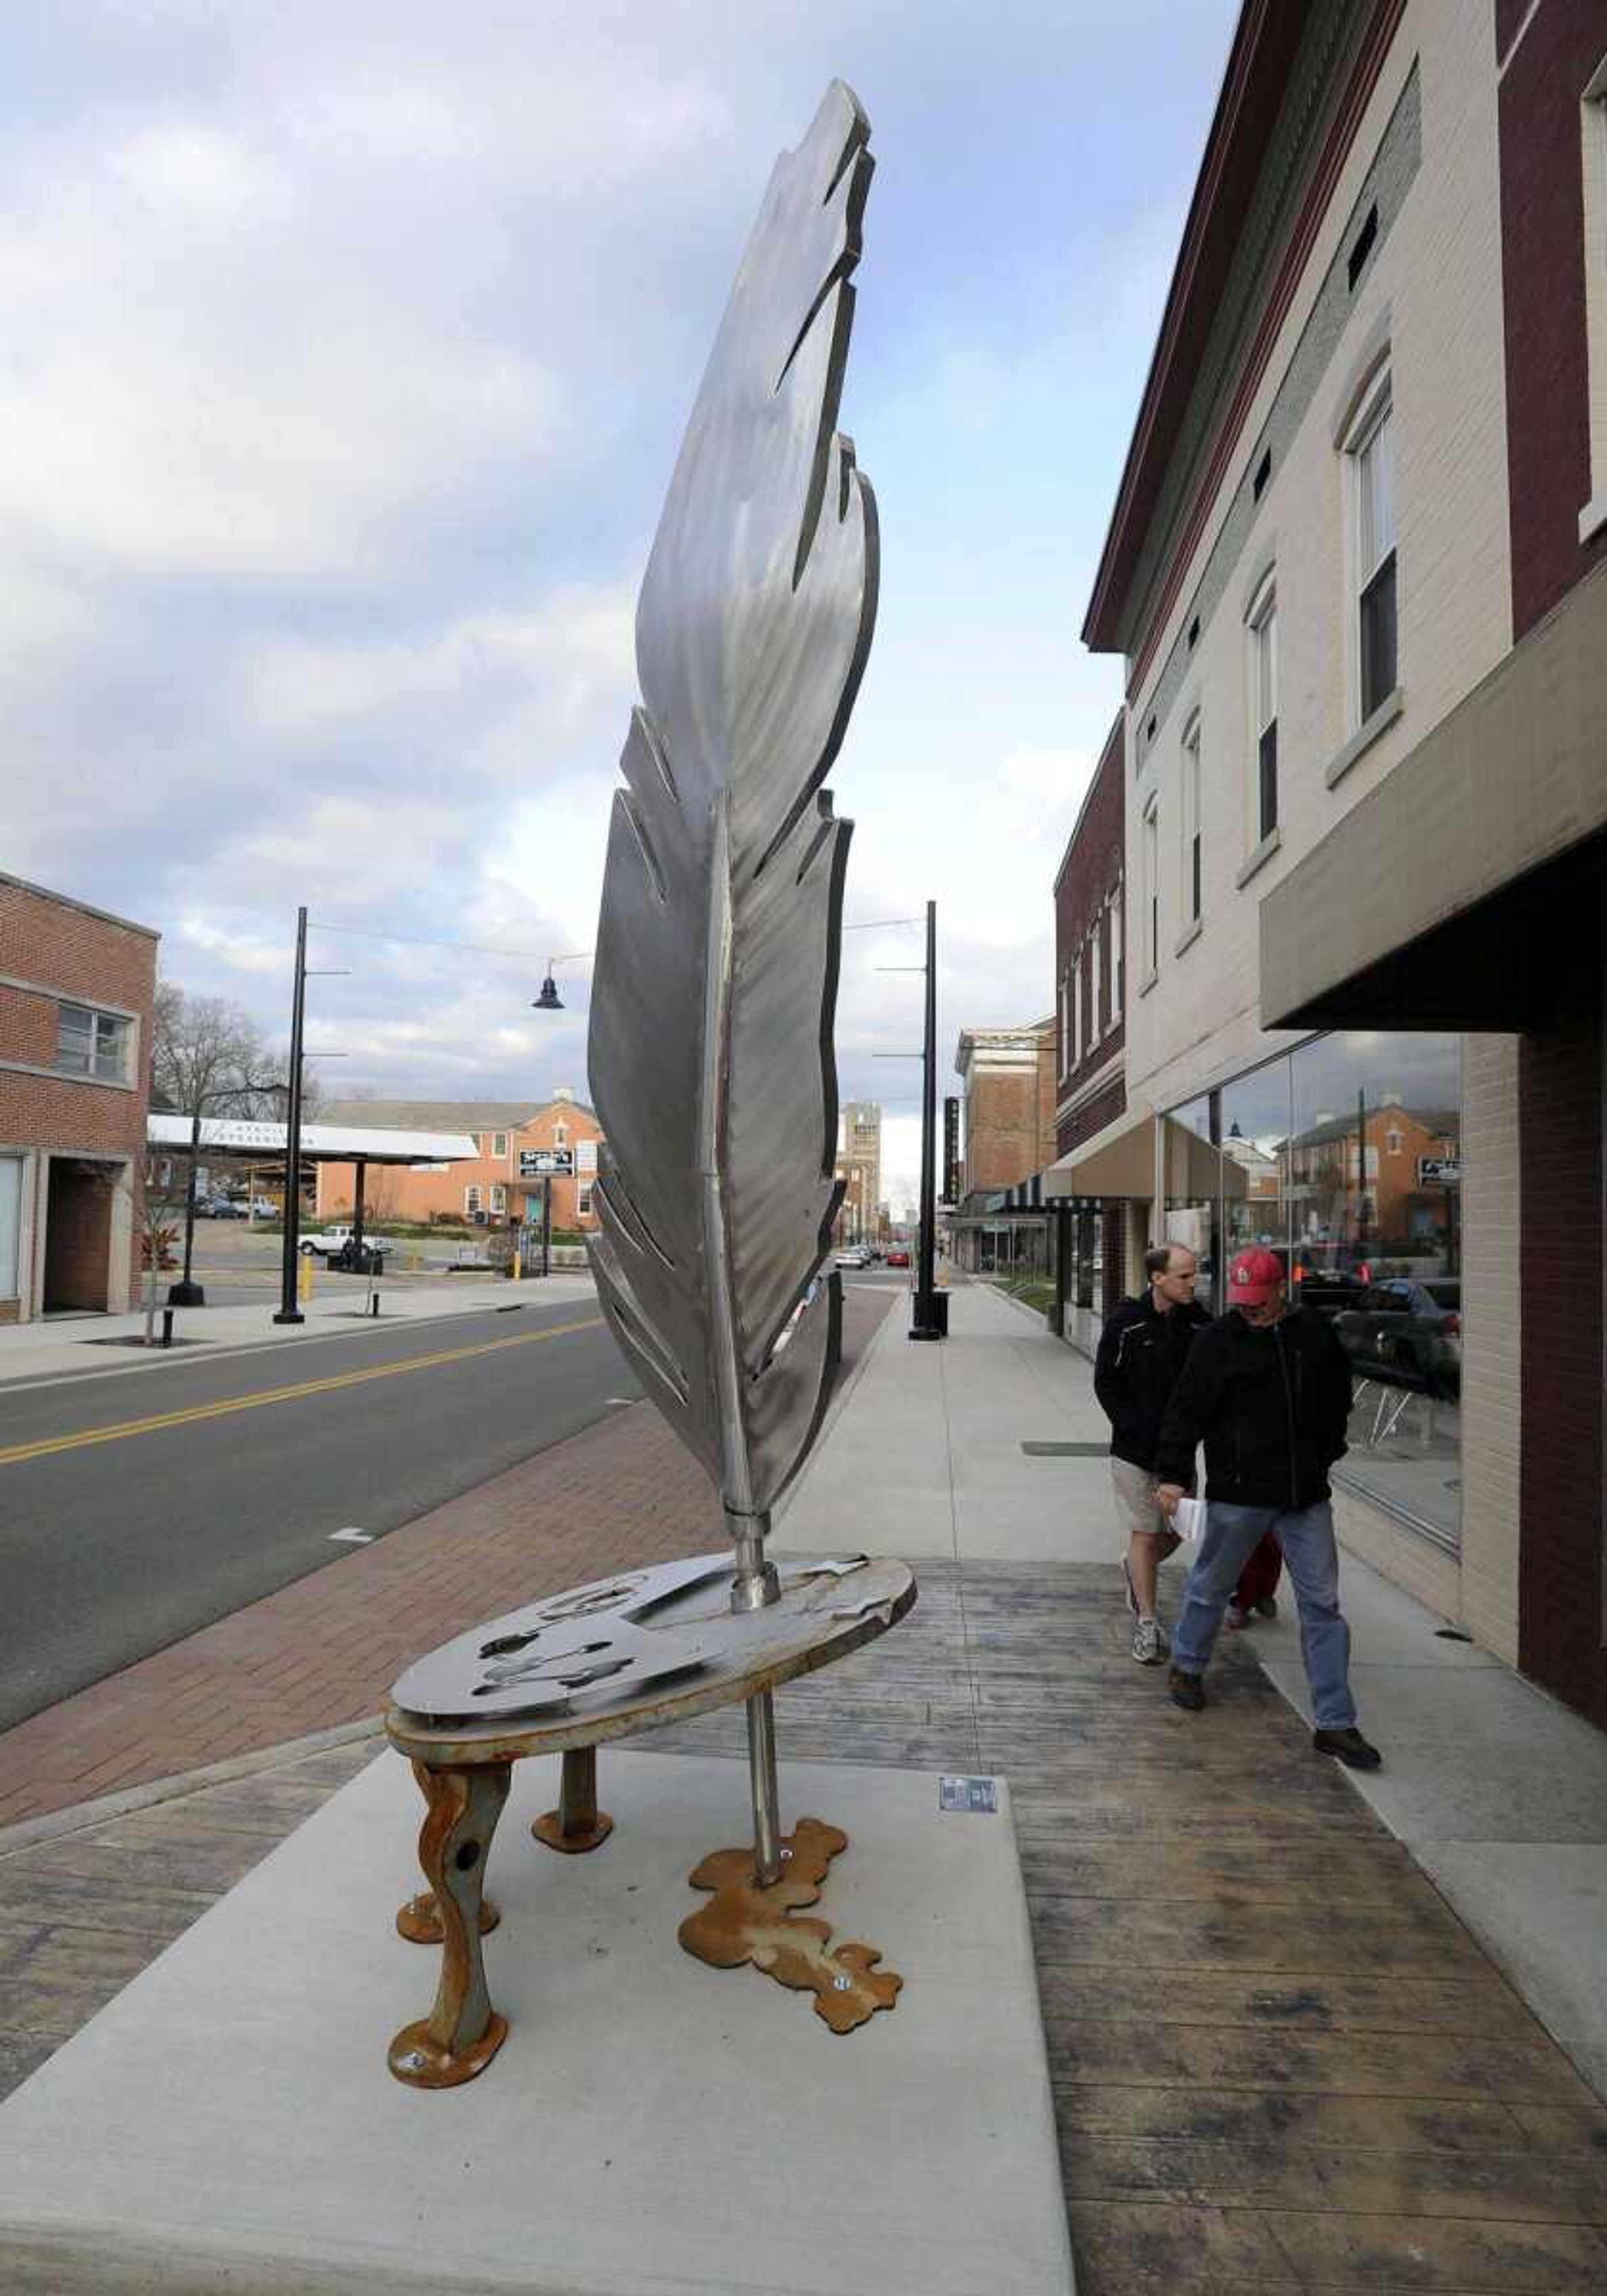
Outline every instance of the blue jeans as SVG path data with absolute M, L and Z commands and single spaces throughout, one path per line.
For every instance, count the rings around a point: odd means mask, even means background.
M 1275 1530 L 1298 1601 L 1303 1658 L 1317 1727 L 1337 1729 L 1355 1725 L 1357 1716 L 1348 1681 L 1350 1633 L 1338 1605 L 1338 1558 L 1330 1504 L 1326 1500 L 1300 1512 L 1209 1502 L 1205 1531 L 1184 1589 L 1181 1608 L 1171 1638 L 1173 1665 L 1190 1674 L 1203 1674 L 1242 1568 L 1269 1528 Z

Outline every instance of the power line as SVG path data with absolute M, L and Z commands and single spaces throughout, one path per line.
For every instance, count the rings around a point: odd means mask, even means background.
M 549 962 L 549 954 L 494 947 L 450 940 L 408 936 L 371 929 L 334 924 L 309 919 L 309 930 L 369 938 L 401 945 L 460 949 L 467 953 L 485 954 L 545 964 Z

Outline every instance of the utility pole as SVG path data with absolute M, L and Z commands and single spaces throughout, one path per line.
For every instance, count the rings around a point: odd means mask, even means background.
M 934 1341 L 947 1338 L 947 1295 L 937 1295 L 934 1282 L 936 1200 L 936 903 L 930 899 L 926 905 L 925 1023 L 922 1064 L 922 1164 L 919 1262 L 910 1340 Z
M 300 1324 L 306 1320 L 297 1303 L 299 1235 L 299 1166 L 302 1095 L 303 1031 L 306 972 L 307 907 L 299 908 L 288 1085 L 285 1184 L 282 1270 L 282 1303 L 273 1320 L 279 1324 Z

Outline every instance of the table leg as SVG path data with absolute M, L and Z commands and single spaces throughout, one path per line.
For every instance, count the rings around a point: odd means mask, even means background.
M 418 1849 L 442 1929 L 443 1955 L 436 2002 L 429 2017 L 403 2027 L 391 2042 L 387 2059 L 394 2077 L 409 2085 L 430 2089 L 472 2079 L 489 2062 L 507 2033 L 506 2021 L 492 2009 L 486 1985 L 480 1944 L 484 1876 L 491 1840 L 509 1789 L 511 1764 L 438 1770 L 414 1765 L 428 1804 Z
M 571 1854 L 588 1851 L 599 1846 L 613 1830 L 612 1817 L 598 1809 L 596 1800 L 596 1747 L 590 1746 L 568 1750 L 563 1755 L 559 1809 L 546 1812 L 532 1822 L 533 1837 L 551 1849 Z

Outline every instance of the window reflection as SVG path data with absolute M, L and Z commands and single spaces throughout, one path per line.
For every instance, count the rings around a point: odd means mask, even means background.
M 1322 1037 L 1223 1086 L 1214 1115 L 1209 1095 L 1171 1111 L 1165 1130 L 1165 1234 L 1201 1254 L 1201 1298 L 1219 1312 L 1221 1270 L 1234 1251 L 1252 1242 L 1277 1249 L 1290 1268 L 1293 1298 L 1329 1316 L 1352 1363 L 1356 1396 L 1341 1478 L 1407 1516 L 1446 1545 L 1455 1546 L 1459 1529 L 1461 1317 L 1460 1056 L 1456 1036 L 1354 1031 Z
M 1170 1112 L 1162 1132 L 1166 1240 L 1186 1246 L 1197 1257 L 1199 1278 L 1195 1297 L 1214 1311 L 1218 1304 L 1218 1207 L 1221 1192 L 1220 1160 L 1214 1141 L 1210 1095 L 1205 1095 Z

